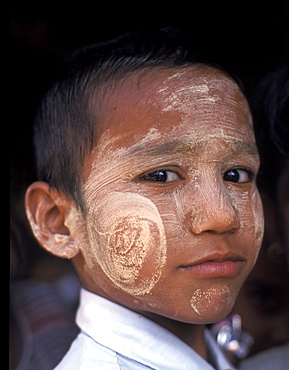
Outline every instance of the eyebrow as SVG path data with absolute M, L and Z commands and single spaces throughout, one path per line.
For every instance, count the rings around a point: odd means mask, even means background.
M 173 140 L 173 141 L 161 144 L 157 146 L 151 147 L 146 143 L 138 144 L 132 147 L 129 154 L 142 153 L 148 156 L 154 156 L 176 154 L 180 154 L 193 155 L 199 152 L 206 142 L 199 141 L 193 142 L 188 142 L 180 140 Z M 247 154 L 252 155 L 259 155 L 257 147 L 255 143 L 241 140 L 236 140 L 231 143 L 231 147 L 230 154 L 235 155 Z
M 234 142 L 233 143 L 233 153 L 236 154 L 246 154 L 255 155 L 259 155 L 259 152 L 257 147 L 255 143 L 244 141 L 236 141 Z

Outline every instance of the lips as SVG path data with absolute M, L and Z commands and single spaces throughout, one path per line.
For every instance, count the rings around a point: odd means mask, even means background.
M 222 254 L 218 253 L 209 255 L 197 261 L 187 264 L 183 265 L 179 267 L 182 271 L 201 277 L 205 278 L 206 277 L 210 278 L 215 277 L 224 277 L 233 278 L 238 276 L 241 272 L 244 266 L 246 260 L 243 256 L 230 252 Z

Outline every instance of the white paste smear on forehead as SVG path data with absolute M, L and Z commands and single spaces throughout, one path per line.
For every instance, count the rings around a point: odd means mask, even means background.
M 189 114 L 192 110 L 194 104 L 195 106 L 195 98 L 209 103 L 216 103 L 219 98 L 214 92 L 216 90 L 232 90 L 235 86 L 232 81 L 218 78 L 194 77 L 196 78 L 188 80 L 186 71 L 183 72 L 175 74 L 167 78 L 164 82 L 164 87 L 159 88 L 158 93 L 161 97 L 164 112 L 173 110 L 178 111 L 184 114 Z M 172 92 L 167 82 L 175 80 L 179 87 Z
M 213 112 L 218 105 L 224 98 L 220 92 L 226 91 L 227 93 L 225 98 L 227 102 L 233 106 L 237 104 L 241 104 L 247 116 L 248 121 L 252 126 L 252 120 L 249 108 L 245 99 L 239 102 L 232 100 L 231 95 L 234 96 L 238 88 L 234 82 L 227 78 L 205 77 L 206 76 L 189 78 L 186 71 L 182 71 L 168 77 L 163 83 L 164 86 L 158 90 L 163 112 L 175 111 L 180 113 L 185 124 L 191 122 L 191 115 L 201 106 L 206 108 L 206 112 L 203 117 L 204 121 L 204 132 L 200 133 L 194 133 L 194 142 L 198 142 L 204 141 L 204 133 L 206 134 L 205 140 L 219 139 L 221 137 L 231 141 L 235 140 L 236 134 L 232 128 L 232 123 L 235 123 L 236 118 L 232 113 L 231 109 L 224 107 L 223 118 L 222 126 L 214 129 L 211 124 L 205 124 L 205 122 L 209 122 L 210 118 L 214 121 Z M 173 130 L 176 137 L 180 136 L 177 128 Z M 176 84 L 173 90 L 170 84 L 175 81 Z M 244 134 L 247 135 L 247 128 Z
M 227 303 L 230 297 L 230 288 L 226 285 L 221 288 L 221 290 L 213 287 L 206 289 L 207 290 L 198 289 L 195 291 L 190 301 L 190 304 L 194 311 L 200 316 L 204 316 L 211 312 L 212 314 L 215 308 L 216 313 L 219 309 L 219 307 Z M 218 301 L 218 304 L 216 305 L 215 301 Z
M 138 295 L 148 294 L 160 278 L 166 259 L 166 239 L 163 224 L 157 208 L 154 203 L 147 198 L 135 193 L 128 193 L 114 192 L 105 197 L 97 206 L 93 213 L 94 216 L 88 217 L 88 232 L 91 243 L 93 258 L 97 260 L 105 274 L 115 285 L 131 294 Z
M 189 113 L 191 109 L 191 104 L 188 103 L 194 97 L 200 97 L 202 94 L 202 99 L 212 103 L 216 103 L 216 98 L 208 94 L 210 90 L 207 83 L 202 83 L 202 84 L 190 86 L 184 86 L 175 91 L 169 94 L 167 92 L 166 95 L 162 100 L 164 105 L 163 111 L 173 111 L 171 110 L 181 111 L 184 113 Z M 164 95 L 165 90 L 161 91 Z M 185 105 L 186 103 L 189 105 Z

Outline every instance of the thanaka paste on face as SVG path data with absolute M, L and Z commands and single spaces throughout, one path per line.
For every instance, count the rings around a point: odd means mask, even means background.
M 85 257 L 91 271 L 97 262 L 113 285 L 130 294 L 141 296 L 147 294 L 146 301 L 148 305 L 165 311 L 165 293 L 160 293 L 163 283 L 169 274 L 169 288 L 174 285 L 172 271 L 185 262 L 184 255 L 193 261 L 195 252 L 198 248 L 197 242 L 183 223 L 188 212 L 197 214 L 193 200 L 197 195 L 194 190 L 203 191 L 200 180 L 206 180 L 211 186 L 215 186 L 219 180 L 224 186 L 220 168 L 216 159 L 225 157 L 226 146 L 229 152 L 236 139 L 252 142 L 251 117 L 245 101 L 235 83 L 221 75 L 217 78 L 210 76 L 207 82 L 200 81 L 199 87 L 188 89 L 191 95 L 185 95 L 183 110 L 181 104 L 172 107 L 172 101 L 165 100 L 171 94 L 164 79 L 159 91 L 158 110 L 160 116 L 176 112 L 182 119 L 174 119 L 174 124 L 166 128 L 164 120 L 136 130 L 136 124 L 129 126 L 133 118 L 127 113 L 124 131 L 114 129 L 110 135 L 110 125 L 106 126 L 91 156 L 90 169 L 84 183 L 84 195 L 87 207 L 88 243 L 82 247 L 85 252 Z M 140 168 L 144 168 L 146 164 L 139 152 L 140 146 L 153 149 L 162 143 L 170 142 L 176 138 L 187 145 L 188 150 L 197 153 L 196 162 L 192 161 L 193 156 L 181 156 L 172 150 L 169 162 L 166 156 L 151 156 L 149 160 L 149 168 L 158 168 L 166 162 L 169 166 L 175 157 L 180 166 L 186 165 L 189 169 L 190 182 L 186 185 L 181 184 L 169 192 L 172 202 L 168 204 L 168 198 L 161 191 L 152 193 L 146 185 L 134 182 L 136 175 L 140 175 Z M 240 252 L 243 245 L 241 239 L 249 230 L 248 243 L 253 249 L 253 240 L 252 236 L 255 225 L 246 223 L 248 217 L 252 220 L 252 211 L 249 206 L 251 196 L 256 199 L 254 217 L 260 212 L 258 194 L 246 194 L 234 189 L 234 185 L 227 184 L 226 193 L 222 193 L 218 199 L 224 209 L 229 201 L 241 224 L 237 244 Z M 189 320 L 189 310 L 193 311 L 191 299 L 196 287 L 188 285 L 186 289 L 185 299 L 182 304 L 186 311 L 184 320 Z M 148 268 L 147 262 L 153 254 L 151 246 L 158 243 L 157 249 L 163 242 L 166 230 L 166 248 L 161 247 L 160 253 L 153 264 Z M 218 299 L 217 293 L 222 288 L 212 291 L 204 285 L 201 291 L 206 293 L 196 293 L 197 296 L 210 297 L 211 304 Z M 142 104 L 149 103 L 150 93 L 138 101 L 140 113 L 147 117 L 142 111 Z M 178 90 L 178 80 L 175 89 L 181 95 L 186 93 L 185 84 Z M 148 250 L 142 247 L 144 240 L 150 240 Z M 114 113 L 118 125 L 123 116 L 117 117 L 117 109 Z M 235 288 L 231 290 L 233 300 L 237 293 Z M 224 87 L 222 83 L 227 84 L 227 94 L 222 92 Z M 201 112 L 196 118 L 192 115 L 196 110 Z M 175 99 L 181 103 L 182 96 L 176 96 Z M 146 222 L 152 214 L 154 222 Z M 196 82 L 185 81 L 188 87 Z M 241 106 L 238 112 L 233 111 L 235 106 Z M 206 218 L 206 209 L 199 213 Z M 128 157 L 134 153 L 138 153 L 132 160 Z M 240 128 L 236 124 L 236 118 L 240 119 Z M 136 213 L 130 213 L 129 209 L 136 208 Z M 217 107 L 219 102 L 226 112 Z M 200 117 L 204 123 L 200 130 Z M 172 84 L 176 75 L 170 76 Z M 206 106 L 197 107 L 202 101 Z M 238 95 L 238 100 L 233 98 L 232 94 Z M 178 257 L 178 262 L 173 262 L 174 257 Z M 148 229 L 153 233 L 149 238 Z M 159 301 L 158 294 L 162 297 L 163 301 Z M 261 236 L 255 244 L 257 248 Z M 157 98 L 152 104 L 156 107 Z M 140 216 L 143 212 L 147 217 Z M 215 121 L 218 116 L 221 121 Z M 240 280 L 236 285 L 241 286 Z
M 166 240 L 165 233 L 161 218 L 156 207 L 152 201 L 145 197 L 134 193 L 126 193 L 116 192 L 109 194 L 99 201 L 93 212 L 87 217 L 87 229 L 91 248 L 90 252 L 93 258 L 97 261 L 108 278 L 117 286 L 127 292 L 134 295 L 141 295 L 148 294 L 160 278 L 166 259 Z
M 191 306 L 196 313 L 200 316 L 205 316 L 213 315 L 214 309 L 217 313 L 221 306 L 227 306 L 229 302 L 230 298 L 230 288 L 225 284 L 221 289 L 213 287 L 211 287 L 205 290 L 197 289 L 194 293 L 190 301 Z M 216 306 L 212 305 L 212 301 L 218 303 Z
M 239 88 L 235 82 L 229 78 L 224 78 L 224 76 L 220 71 L 205 67 L 205 69 L 213 71 L 213 76 L 197 75 L 196 72 L 199 67 L 195 70 L 193 84 L 189 84 L 188 76 L 186 70 L 174 73 L 165 80 L 162 87 L 157 91 L 161 98 L 163 112 L 176 111 L 180 112 L 185 125 L 190 120 L 192 114 L 200 105 L 207 106 L 207 115 L 209 116 L 213 111 L 215 105 L 219 103 L 222 99 L 219 91 L 226 91 L 226 101 L 235 107 L 238 103 L 246 115 L 248 123 L 251 127 L 251 135 L 254 136 L 252 120 L 249 107 L 244 98 L 237 102 L 229 98 L 229 92 L 233 95 L 237 94 L 241 96 Z M 212 150 L 218 151 L 218 142 L 221 138 L 228 143 L 228 147 L 235 141 L 237 127 L 233 131 L 229 124 L 223 124 L 222 128 L 219 127 L 215 128 L 210 125 L 204 125 L 202 134 L 198 137 L 195 133 L 194 138 L 187 134 L 188 142 L 194 143 L 195 148 L 201 144 L 212 143 L 207 151 L 208 157 L 212 158 Z M 260 204 L 259 196 L 256 189 L 254 189 L 254 194 L 250 194 L 255 202 L 250 203 L 251 210 L 254 214 L 255 222 L 252 226 L 255 230 L 256 240 L 256 245 L 260 245 L 263 235 L 263 226 L 262 208 Z M 234 198 L 234 190 L 232 187 L 232 204 L 239 213 L 244 213 L 244 208 L 243 203 L 247 204 L 248 193 L 246 198 L 241 200 L 238 192 Z M 194 187 L 199 187 L 199 179 L 201 175 L 196 165 L 191 175 L 195 180 Z M 179 87 L 171 92 L 168 82 L 175 83 Z M 240 219 L 242 223 L 246 222 L 246 217 L 240 214 Z M 244 132 L 244 137 L 249 133 L 243 127 L 238 130 Z M 204 213 L 198 212 L 198 217 L 207 217 Z M 179 137 L 180 133 L 175 130 L 175 136 Z M 224 203 L 228 202 L 225 196 L 223 197 Z M 228 108 L 227 113 L 231 113 Z M 231 121 L 234 122 L 234 116 Z M 208 168 L 211 163 L 208 162 Z M 214 173 L 211 177 L 214 178 Z
M 195 79 L 194 84 L 188 85 L 187 80 L 187 75 L 186 71 L 181 71 L 183 72 L 178 72 L 168 77 L 164 83 L 164 87 L 160 88 L 157 92 L 162 95 L 163 111 L 180 111 L 185 114 L 190 112 L 192 104 L 195 104 L 193 99 L 197 97 L 212 103 L 215 103 L 218 99 L 214 96 L 210 95 L 210 89 L 208 83 L 208 79 L 204 77 L 198 78 Z M 172 81 L 173 83 L 174 80 L 178 81 L 183 81 L 183 83 L 178 89 L 173 92 L 170 92 L 167 86 L 167 82 Z
M 163 83 L 163 87 L 158 90 L 163 112 L 167 112 L 171 111 L 180 112 L 184 123 L 189 122 L 192 114 L 197 110 L 206 108 L 202 118 L 204 121 L 204 130 L 208 132 L 204 140 L 209 140 L 215 138 L 220 139 L 220 130 L 219 126 L 216 135 L 211 125 L 210 116 L 218 104 L 224 100 L 233 106 L 239 104 L 242 108 L 246 115 L 248 123 L 252 126 L 252 120 L 249 107 L 244 97 L 237 102 L 229 96 L 241 96 L 239 88 L 233 80 L 225 77 L 223 73 L 209 67 L 203 67 L 197 66 L 191 70 L 191 74 L 188 74 L 188 70 L 177 72 L 166 78 Z M 234 135 L 231 135 L 225 132 L 228 126 L 224 122 L 221 131 L 223 137 L 229 139 L 234 139 Z M 171 84 L 178 86 L 171 92 Z M 194 139 L 194 144 L 198 143 L 197 134 Z M 231 113 L 227 106 L 227 116 Z M 205 125 L 205 121 L 210 121 L 209 125 Z M 198 72 L 199 70 L 203 72 L 200 75 Z M 203 138 L 203 131 L 200 136 Z M 251 132 L 254 137 L 253 129 Z M 234 122 L 234 116 L 231 121 Z
M 238 89 L 237 85 L 230 79 L 209 79 L 205 77 L 196 77 L 193 85 L 189 86 L 186 82 L 185 70 L 168 77 L 164 83 L 164 87 L 160 88 L 158 92 L 161 96 L 163 107 L 163 112 L 175 111 L 179 111 L 182 117 L 184 123 L 189 122 L 191 114 L 194 110 L 198 109 L 198 102 L 207 106 L 208 112 L 208 116 L 221 97 L 215 91 L 230 91 L 234 92 Z M 263 226 L 262 208 L 257 190 L 254 188 L 254 193 L 240 199 L 240 192 L 234 192 L 234 187 L 231 186 L 231 191 L 227 195 L 221 194 L 218 203 L 221 209 L 232 208 L 226 212 L 228 217 L 236 219 L 236 224 L 241 221 L 239 225 L 241 232 L 245 233 L 252 227 L 256 236 L 256 250 L 260 248 L 263 232 Z M 224 286 L 221 292 L 213 287 L 206 290 L 197 289 L 190 300 L 191 306 L 198 315 L 202 316 L 208 313 L 211 309 L 210 302 L 219 295 L 223 305 L 230 297 L 230 290 L 228 286 Z M 197 137 L 192 138 L 195 146 L 204 143 L 212 143 L 220 137 L 230 145 L 234 140 L 236 136 L 224 124 L 224 130 L 218 127 L 216 131 L 211 127 L 207 128 L 204 124 L 204 130 L 202 134 L 202 139 Z M 200 212 L 200 209 L 195 210 L 192 204 L 192 211 L 190 216 L 192 228 L 196 233 L 198 232 L 197 225 L 202 223 L 208 216 L 205 212 Z M 200 173 L 196 164 L 194 170 L 191 176 L 194 180 L 194 187 L 199 188 L 201 183 L 197 180 L 205 173 Z M 245 99 L 237 104 L 242 104 L 243 110 L 247 114 L 248 120 L 252 128 L 252 121 L 247 103 Z M 182 83 L 177 84 L 179 88 L 172 92 L 170 90 L 167 83 L 174 80 Z M 174 200 L 177 210 L 182 209 L 184 205 L 178 195 Z M 255 222 L 251 226 L 246 224 L 247 214 L 253 213 Z M 213 144 L 208 151 L 208 157 L 212 158 Z M 251 267 L 252 268 L 257 258 L 257 253 Z M 248 198 L 252 198 L 252 202 L 248 205 Z M 215 148 L 218 149 L 218 143 L 216 142 Z M 231 103 L 236 104 L 233 100 Z M 229 219 L 225 222 L 229 223 Z M 253 130 L 251 131 L 253 137 Z

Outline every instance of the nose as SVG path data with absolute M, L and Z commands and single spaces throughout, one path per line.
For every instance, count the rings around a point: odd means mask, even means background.
M 190 227 L 193 234 L 198 235 L 207 232 L 220 234 L 233 232 L 240 228 L 240 221 L 232 202 L 230 195 L 222 183 L 219 187 L 216 183 L 214 186 L 200 186 L 198 192 L 194 196 L 192 200 L 191 212 L 189 216 L 190 222 Z

